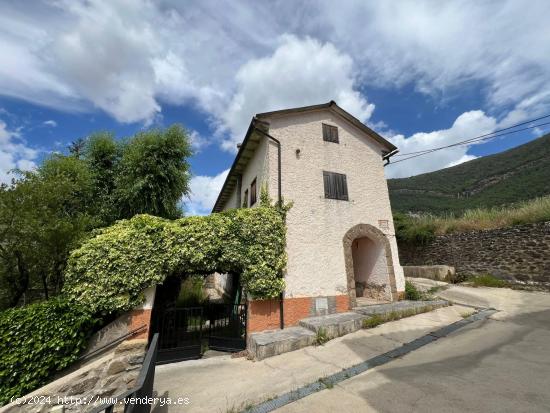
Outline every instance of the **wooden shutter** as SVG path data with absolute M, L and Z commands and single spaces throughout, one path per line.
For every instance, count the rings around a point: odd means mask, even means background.
M 256 181 L 256 177 L 252 182 L 251 187 L 250 202 L 250 206 L 252 206 L 256 203 L 257 199 L 257 192 Z
M 323 134 L 323 140 L 328 142 L 339 143 L 338 134 L 338 128 L 334 126 L 325 124 L 322 124 Z
M 347 186 L 347 178 L 345 174 L 341 174 L 332 172 L 323 171 L 323 178 L 324 184 L 325 198 L 331 199 L 344 200 L 349 200 Z

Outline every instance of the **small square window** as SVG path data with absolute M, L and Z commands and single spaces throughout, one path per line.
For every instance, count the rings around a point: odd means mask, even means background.
M 324 124 L 322 124 L 323 132 L 323 140 L 328 142 L 339 143 L 338 132 L 338 128 L 335 126 Z
M 256 178 L 252 181 L 250 191 L 250 206 L 252 206 L 256 203 L 257 199 L 257 193 L 256 182 Z
M 345 200 L 349 200 L 348 198 L 347 179 L 345 174 L 341 174 L 332 172 L 323 171 L 324 188 L 325 194 L 325 198 L 330 199 Z

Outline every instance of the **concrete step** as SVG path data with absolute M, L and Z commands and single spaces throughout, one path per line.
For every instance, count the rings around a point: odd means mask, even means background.
M 249 338 L 248 349 L 256 360 L 260 360 L 277 355 L 296 350 L 312 345 L 316 342 L 316 334 L 308 329 L 301 327 L 289 327 L 282 330 L 274 330 L 251 334 Z
M 425 312 L 426 307 L 434 309 L 444 307 L 449 305 L 449 302 L 445 300 L 412 301 L 408 300 L 404 300 L 395 302 L 375 305 L 361 306 L 353 308 L 354 312 L 365 316 L 380 315 L 386 315 L 395 312 L 399 313 L 418 312 Z
M 363 319 L 367 318 L 363 315 L 353 312 L 348 312 L 344 313 L 340 313 L 314 317 L 307 318 L 300 321 L 299 325 L 312 331 L 317 334 L 320 330 L 324 330 L 327 338 L 331 339 L 354 332 L 362 328 Z

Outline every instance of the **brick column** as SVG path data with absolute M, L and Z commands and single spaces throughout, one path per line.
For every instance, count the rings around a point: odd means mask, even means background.
M 145 328 L 135 335 L 128 337 L 128 340 L 143 339 L 148 339 L 151 322 L 151 315 L 153 307 L 156 287 L 150 287 L 144 291 L 145 299 L 144 303 L 129 312 L 128 327 L 128 332 L 129 332 L 145 325 Z

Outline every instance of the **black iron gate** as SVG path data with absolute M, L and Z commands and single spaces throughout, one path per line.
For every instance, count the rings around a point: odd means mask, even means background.
M 165 310 L 159 317 L 157 322 L 159 337 L 157 364 L 161 364 L 198 358 L 202 356 L 203 345 L 207 345 L 211 349 L 230 352 L 240 351 L 246 349 L 247 304 L 208 304 L 200 307 L 173 308 Z
M 161 364 L 184 360 L 200 358 L 202 350 L 202 339 L 203 307 L 192 307 L 190 308 L 174 308 L 165 310 L 159 319 L 159 342 L 157 360 L 157 364 Z
M 212 304 L 208 306 L 208 323 L 209 327 L 208 340 L 208 345 L 210 349 L 232 352 L 243 350 L 246 348 L 247 304 L 241 304 L 234 305 L 230 304 Z

